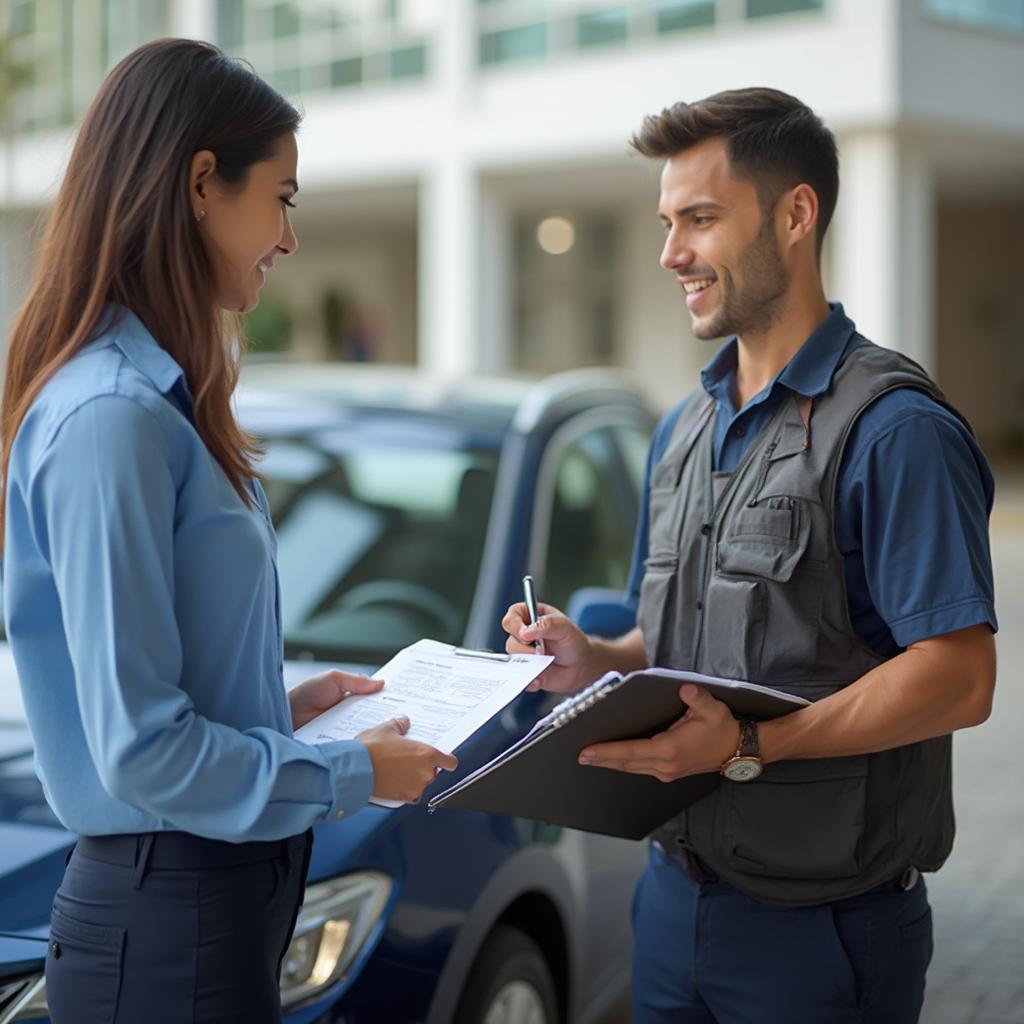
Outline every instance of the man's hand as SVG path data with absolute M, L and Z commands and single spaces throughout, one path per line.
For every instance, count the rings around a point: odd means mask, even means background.
M 357 737 L 368 748 L 374 772 L 373 796 L 382 799 L 416 802 L 441 769 L 454 771 L 459 763 L 453 755 L 443 753 L 428 744 L 403 738 L 410 725 L 409 718 L 402 716 L 366 730 Z
M 380 690 L 384 685 L 382 680 L 374 680 L 364 675 L 358 675 L 332 669 L 308 679 L 291 690 L 288 695 L 291 711 L 293 730 L 296 730 L 350 695 L 374 693 Z
M 595 745 L 584 749 L 579 756 L 579 763 L 638 774 L 651 775 L 663 782 L 670 782 L 685 776 L 716 771 L 738 750 L 741 730 L 727 705 L 712 696 L 703 688 L 685 683 L 680 690 L 680 698 L 687 706 L 686 714 L 665 731 L 647 739 L 614 742 Z
M 532 643 L 536 640 L 542 640 L 544 652 L 554 657 L 554 662 L 527 687 L 527 691 L 546 690 L 559 693 L 575 693 L 591 681 L 586 670 L 591 647 L 589 639 L 575 624 L 556 608 L 545 604 L 538 604 L 539 619 L 532 625 L 529 621 L 529 612 L 524 602 L 511 605 L 503 618 L 502 626 L 509 635 L 506 644 L 506 651 L 511 654 L 538 654 Z

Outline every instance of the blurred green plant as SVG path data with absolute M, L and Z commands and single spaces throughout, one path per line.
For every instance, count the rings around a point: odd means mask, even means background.
M 245 330 L 249 351 L 256 353 L 280 353 L 289 349 L 294 323 L 292 312 L 285 302 L 271 293 L 263 292 L 259 304 L 245 316 Z
M 343 359 L 346 355 L 345 347 L 347 334 L 352 311 L 351 304 L 345 295 L 338 289 L 331 289 L 324 293 L 322 301 L 322 313 L 324 332 L 324 343 L 329 357 L 333 359 Z

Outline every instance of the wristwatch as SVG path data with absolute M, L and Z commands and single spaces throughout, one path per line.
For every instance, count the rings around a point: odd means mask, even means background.
M 757 722 L 747 719 L 739 719 L 741 732 L 739 745 L 735 755 L 725 762 L 720 769 L 720 773 L 727 779 L 736 782 L 746 782 L 754 780 L 762 774 L 763 766 L 759 750 Z

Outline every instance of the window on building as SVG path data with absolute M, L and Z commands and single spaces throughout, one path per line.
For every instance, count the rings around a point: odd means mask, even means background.
M 443 10 L 435 0 L 284 0 L 217 0 L 216 42 L 234 56 L 244 57 L 282 92 L 291 95 L 325 89 L 357 87 L 422 77 L 429 71 L 429 51 Z
M 923 8 L 926 13 L 937 19 L 972 27 L 1012 33 L 1024 33 L 1024 0 L 923 0 Z
M 714 24 L 716 15 L 714 0 L 659 0 L 656 4 L 656 28 L 658 33 L 662 34 Z
M 822 9 L 824 5 L 824 0 L 747 0 L 747 17 L 752 18 L 767 17 L 796 12 Z

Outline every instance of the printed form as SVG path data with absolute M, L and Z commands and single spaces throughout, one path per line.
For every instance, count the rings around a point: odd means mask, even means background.
M 350 696 L 296 731 L 295 738 L 311 744 L 353 739 L 363 731 L 402 714 L 410 719 L 409 738 L 425 742 L 449 754 L 525 689 L 554 659 L 546 655 L 500 655 L 469 651 L 425 638 L 402 650 L 372 677 L 386 682 L 379 693 Z M 379 801 L 387 806 L 399 806 L 389 802 Z

